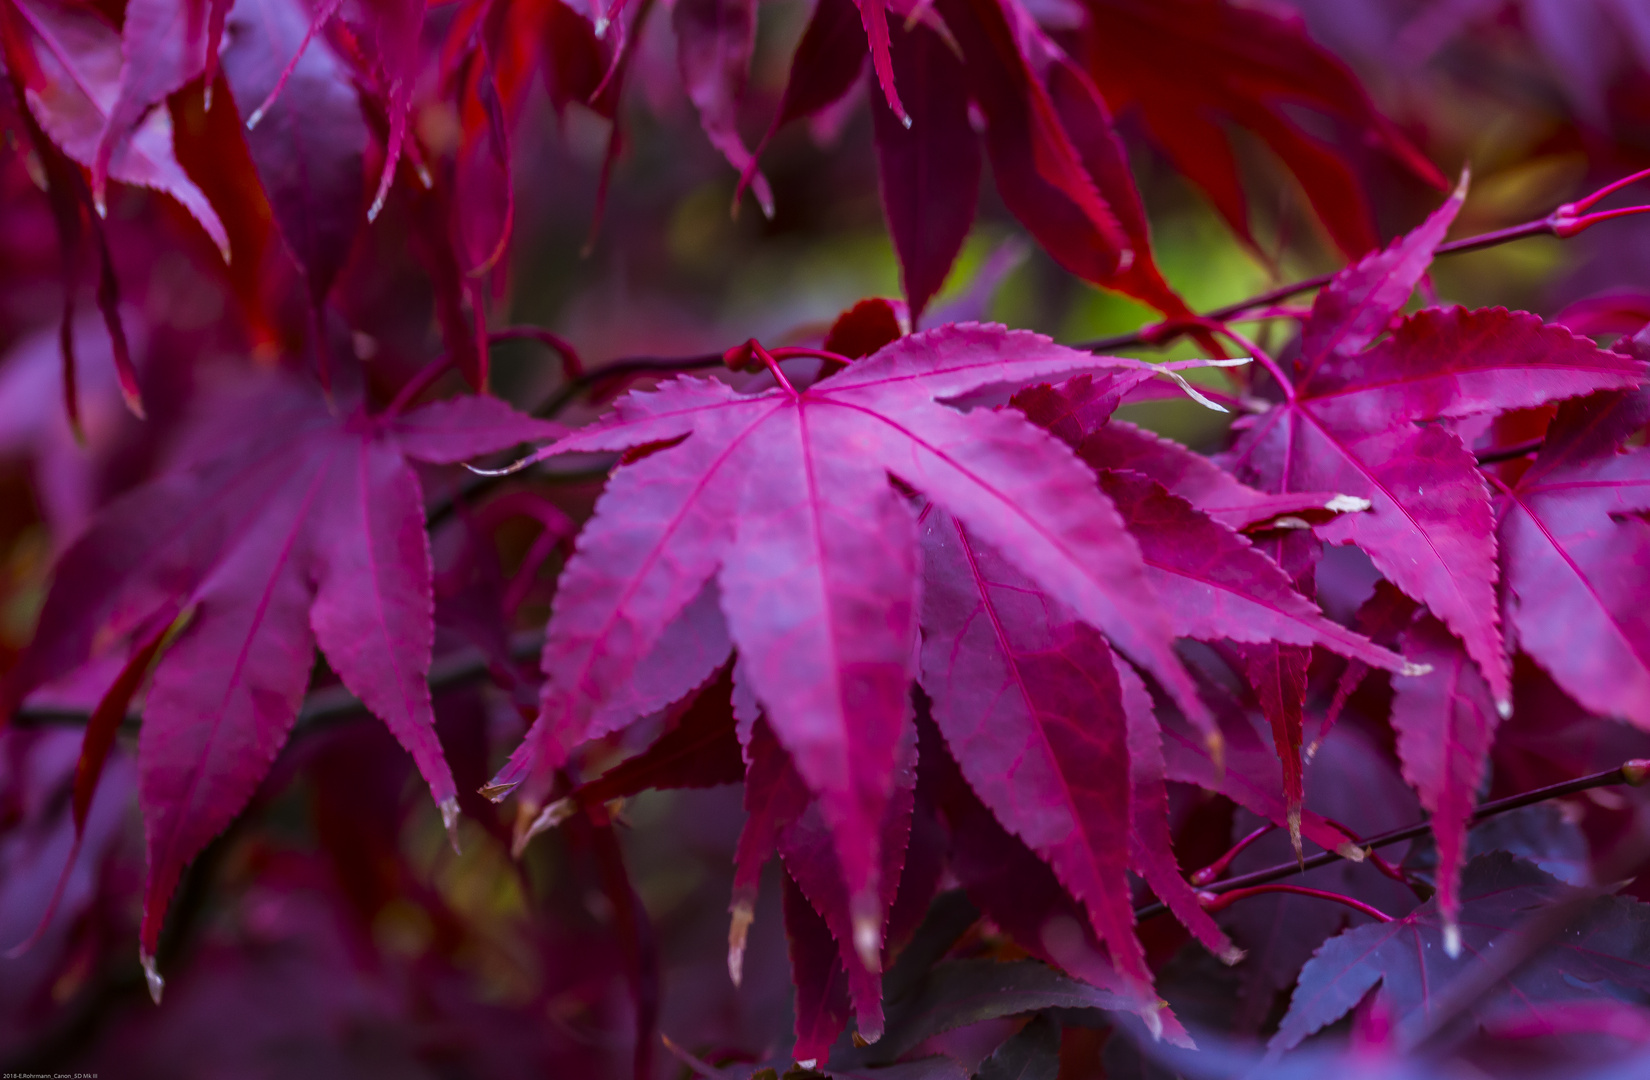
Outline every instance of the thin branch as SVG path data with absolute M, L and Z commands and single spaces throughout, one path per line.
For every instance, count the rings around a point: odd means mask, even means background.
M 1478 465 L 1483 466 L 1521 458 L 1541 450 L 1545 436 L 1477 453 L 1476 460 Z
M 1474 812 L 1471 821 L 1475 824 L 1492 817 L 1531 805 L 1600 787 L 1624 784 L 1639 786 L 1650 776 L 1650 759 L 1633 759 L 1616 768 L 1481 804 Z M 1203 891 L 1216 895 L 1276 881 L 1342 860 L 1341 854 L 1325 851 L 1309 857 L 1301 862 L 1292 861 L 1208 885 Z M 1421 822 L 1382 834 L 1360 842 L 1361 847 L 1373 849 L 1420 837 L 1432 829 L 1431 822 Z M 1160 915 L 1169 909 L 1159 902 L 1142 906 L 1134 912 L 1137 921 Z
M 1231 890 L 1211 897 L 1203 905 L 1206 911 L 1214 913 L 1241 899 L 1259 895 L 1278 893 L 1307 896 L 1341 904 L 1380 922 L 1393 922 L 1391 916 L 1368 904 L 1351 897 L 1330 891 L 1288 884 L 1272 883 Z
M 1151 324 L 1133 332 L 1074 344 L 1074 348 L 1100 353 L 1140 345 L 1160 346 L 1188 332 L 1204 327 L 1209 321 L 1224 322 L 1259 308 L 1266 308 L 1285 300 L 1328 284 L 1339 271 L 1321 274 L 1284 285 L 1202 314 L 1193 319 L 1167 321 Z M 1468 253 L 1535 236 L 1567 237 L 1603 220 L 1637 211 L 1641 208 L 1576 217 L 1573 209 L 1591 204 L 1584 201 L 1560 207 L 1546 217 L 1443 244 L 1435 249 L 1434 257 Z
M 318 727 L 370 714 L 366 706 L 341 684 L 312 691 L 306 696 L 297 720 L 299 727 Z M 492 658 L 477 648 L 465 648 L 437 660 L 431 665 L 428 682 L 433 695 L 479 681 L 488 675 Z M 89 711 L 48 706 L 25 706 L 12 715 L 11 725 L 19 727 L 83 726 L 89 717 Z M 543 633 L 538 631 L 526 631 L 512 636 L 509 653 L 513 659 L 524 660 L 536 657 L 542 649 Z M 131 711 L 120 728 L 123 734 L 134 735 L 140 725 L 140 712 Z

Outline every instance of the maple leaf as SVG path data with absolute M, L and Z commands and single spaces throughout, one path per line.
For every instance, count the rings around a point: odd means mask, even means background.
M 552 445 L 538 455 L 671 444 L 617 469 L 562 576 L 547 633 L 540 717 L 499 785 L 535 778 L 525 794 L 531 804 L 572 747 L 629 718 L 599 712 L 654 649 L 665 629 L 714 575 L 740 668 L 803 779 L 819 797 L 849 889 L 860 954 L 875 967 L 880 824 L 892 792 L 897 747 L 907 723 L 919 600 L 918 538 L 914 512 L 888 481 L 891 475 L 929 496 L 1159 679 L 1192 718 L 1205 717 L 1187 676 L 1168 648 L 1173 631 L 1153 597 L 1137 550 L 1086 468 L 1070 451 L 1014 414 L 985 410 L 962 413 L 934 403 L 989 386 L 1021 384 L 1074 370 L 1147 364 L 1074 352 L 1028 333 L 964 324 L 907 337 L 800 392 L 788 384 L 743 396 L 721 383 L 686 377 L 622 399 L 609 417 Z
M 686 91 L 698 110 L 706 136 L 743 177 L 747 177 L 764 215 L 773 217 L 773 194 L 765 178 L 756 169 L 755 160 L 737 131 L 737 107 L 745 89 L 756 39 L 756 5 L 754 0 L 684 0 L 672 8 L 672 24 L 677 36 L 679 62 Z
M 1370 501 L 1368 512 L 1343 515 L 1314 530 L 1328 542 L 1356 544 L 1391 582 L 1427 606 L 1458 636 L 1487 678 L 1500 712 L 1510 709 L 1510 672 L 1495 604 L 1495 538 L 1488 490 L 1472 455 L 1455 433 L 1439 421 L 1534 406 L 1603 389 L 1637 386 L 1644 366 L 1528 314 L 1500 309 L 1424 309 L 1396 324 L 1390 336 L 1367 348 L 1407 299 L 1464 194 L 1464 187 L 1419 229 L 1338 275 L 1316 301 L 1302 332 L 1303 348 L 1292 377 L 1278 370 L 1283 400 L 1256 418 L 1231 451 L 1231 465 L 1269 491 L 1334 491 Z
M 214 208 L 174 157 L 171 119 L 165 108 L 153 108 L 132 124 L 128 135 L 108 151 L 106 164 L 101 146 L 120 94 L 121 38 L 93 8 L 61 6 L 48 0 L 9 0 L 9 8 L 28 32 L 29 42 L 7 41 L 7 53 L 23 80 L 29 109 L 53 142 L 79 164 L 102 171 L 117 181 L 158 190 L 174 198 L 197 220 L 227 262 L 229 255 L 228 235 Z
M 973 222 L 984 147 L 1006 206 L 1062 266 L 1086 279 L 1143 300 L 1173 317 L 1190 317 L 1191 311 L 1162 278 L 1151 257 L 1146 217 L 1109 111 L 1089 78 L 1014 0 L 944 0 L 931 6 L 914 5 L 904 27 L 887 27 L 878 3 L 870 52 L 886 93 L 871 95 L 882 199 L 912 313 L 919 315 L 945 279 Z M 819 112 L 841 98 L 862 66 L 867 39 L 858 33 L 840 0 L 820 3 L 794 58 L 790 81 L 768 137 L 786 122 Z M 873 7 L 862 2 L 865 29 L 872 32 Z M 985 122 L 981 134 L 969 118 L 975 107 Z
M 1606 393 L 1560 406 L 1535 462 L 1511 485 L 1494 478 L 1505 579 L 1504 614 L 1517 645 L 1545 668 L 1566 692 L 1592 712 L 1622 717 L 1641 727 L 1650 726 L 1650 627 L 1639 599 L 1650 542 L 1650 528 L 1636 514 L 1650 506 L 1650 458 L 1643 449 L 1620 450 L 1622 443 L 1650 420 L 1650 402 L 1644 393 Z
M 117 95 L 100 134 L 91 168 L 94 197 L 102 204 L 110 162 L 116 147 L 126 141 L 151 109 L 164 105 L 166 98 L 206 71 L 210 58 L 217 58 L 230 0 L 136 0 L 126 5 L 121 27 L 121 64 Z
M 152 960 L 167 902 L 184 865 L 237 815 L 266 773 L 295 721 L 318 645 L 345 685 L 379 716 L 413 757 L 451 829 L 456 811 L 456 789 L 435 735 L 427 677 L 433 639 L 431 565 L 419 483 L 408 461 L 453 462 L 557 433 L 557 426 L 523 417 L 492 398 L 467 398 L 428 406 L 405 416 L 335 416 L 313 390 L 264 386 L 265 394 L 231 412 L 241 432 L 259 432 L 229 457 L 164 475 L 108 508 L 61 560 L 35 639 L 6 680 L 11 702 L 123 639 L 147 640 L 182 607 L 188 620 L 155 667 L 139 743 L 140 798 L 145 811 L 149 867 L 141 942 L 153 990 L 160 991 Z
M 1187 178 L 1200 187 L 1232 228 L 1252 247 L 1259 247 L 1249 228 L 1247 200 L 1224 120 L 1258 135 L 1296 177 L 1335 242 L 1348 255 L 1361 255 L 1377 245 L 1371 208 L 1352 163 L 1297 120 L 1297 110 L 1309 110 L 1335 122 L 1349 137 L 1378 148 L 1420 180 L 1440 188 L 1447 186 L 1435 167 L 1378 111 L 1349 67 L 1311 40 L 1299 16 L 1270 7 L 1219 0 L 1084 0 L 1085 23 L 1077 52 L 1105 99 L 1121 113 L 1138 115 L 1150 135 Z
M 1286 1049 L 1347 1013 L 1376 985 L 1395 1022 L 1428 1015 L 1456 980 L 1476 977 L 1477 968 L 1495 963 L 1494 946 L 1519 948 L 1514 936 L 1537 907 L 1562 903 L 1566 921 L 1535 945 L 1534 955 L 1511 971 L 1494 971 L 1495 979 L 1467 1004 L 1469 1016 L 1506 1019 L 1522 1014 L 1539 1021 L 1544 1010 L 1564 1002 L 1592 1000 L 1605 993 L 1638 999 L 1650 989 L 1641 944 L 1650 928 L 1650 907 L 1629 898 L 1586 894 L 1561 883 L 1527 861 L 1500 851 L 1478 858 L 1468 866 L 1462 888 L 1462 957 L 1452 957 L 1443 946 L 1445 923 L 1434 901 L 1403 918 L 1354 928 L 1325 943 L 1304 968 L 1288 1009 L 1269 1045 L 1275 1050 Z
M 1460 952 L 1458 879 L 1465 860 L 1466 833 L 1487 769 L 1487 758 L 1500 719 L 1484 678 L 1457 641 L 1437 620 L 1427 616 L 1404 634 L 1405 653 L 1432 665 L 1432 672 L 1396 686 L 1391 717 L 1406 778 L 1414 786 L 1431 818 L 1439 854 L 1438 906 L 1445 923 L 1444 947 L 1453 956 Z
M 239 0 L 228 16 L 222 66 L 243 121 L 250 118 L 284 80 L 282 95 L 262 110 L 259 123 L 246 133 L 248 149 L 285 245 L 303 273 L 311 304 L 319 309 L 349 253 L 361 223 L 362 182 L 368 133 L 360 102 L 343 63 L 324 40 L 305 43 L 311 22 L 308 9 L 292 0 Z

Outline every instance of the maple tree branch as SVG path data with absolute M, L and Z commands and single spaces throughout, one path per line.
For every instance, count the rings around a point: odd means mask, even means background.
M 665 357 L 653 356 L 631 357 L 612 362 L 598 369 L 583 372 L 570 379 L 545 401 L 530 411 L 532 415 L 544 418 L 554 417 L 574 401 L 580 394 L 605 382 L 630 376 L 706 369 L 723 365 L 724 353 L 707 353 L 688 357 Z
M 1476 460 L 1478 465 L 1483 466 L 1521 458 L 1540 450 L 1546 437 L 1542 436 L 1514 444 L 1477 453 Z
M 1477 807 L 1471 818 L 1472 824 L 1527 806 L 1600 787 L 1622 784 L 1640 787 L 1650 776 L 1650 759 L 1632 759 L 1615 768 L 1484 803 Z M 1270 883 L 1342 860 L 1342 856 L 1335 852 L 1324 851 L 1298 862 L 1293 860 L 1205 886 L 1203 892 L 1217 895 Z M 1420 837 L 1432 829 L 1431 821 L 1424 821 L 1359 841 L 1361 847 L 1373 849 Z M 1169 910 L 1160 901 L 1135 909 L 1136 921 L 1154 917 Z
M 331 685 L 311 691 L 305 698 L 297 719 L 297 728 L 311 728 L 370 714 L 366 706 L 342 685 Z M 465 648 L 433 661 L 427 678 L 432 695 L 459 688 L 488 676 L 493 658 L 477 648 Z M 14 712 L 10 725 L 22 728 L 85 725 L 91 711 L 51 706 L 25 706 Z M 533 659 L 542 650 L 543 634 L 539 631 L 526 631 L 513 635 L 510 644 L 510 656 L 517 660 Z M 120 728 L 124 734 L 134 734 L 139 725 L 142 714 L 135 710 L 128 713 Z
M 1280 286 L 1188 319 L 1171 320 L 1150 324 L 1135 331 L 1073 344 L 1073 348 L 1099 352 L 1140 345 L 1161 346 L 1184 334 L 1203 327 L 1210 321 L 1223 322 L 1257 309 L 1271 307 L 1279 302 L 1328 284 L 1340 271 L 1331 271 Z M 1577 216 L 1576 211 L 1585 209 L 1603 195 L 1597 192 L 1586 199 L 1560 207 L 1545 217 L 1439 245 L 1434 252 L 1435 257 L 1468 253 L 1531 237 L 1544 235 L 1567 238 L 1598 222 L 1645 211 L 1648 207 L 1636 207 Z M 1635 175 L 1605 189 L 1606 195 L 1628 181 L 1638 179 Z

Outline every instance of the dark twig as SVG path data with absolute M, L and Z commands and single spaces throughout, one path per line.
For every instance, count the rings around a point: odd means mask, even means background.
M 1488 465 L 1521 458 L 1540 450 L 1544 442 L 1544 436 L 1522 442 L 1477 453 L 1476 460 L 1480 466 Z
M 369 714 L 365 706 L 342 685 L 334 685 L 315 690 L 306 696 L 297 721 L 299 728 L 315 728 Z M 431 667 L 428 680 L 433 695 L 481 680 L 488 674 L 491 658 L 476 648 L 466 648 L 436 660 Z M 86 723 L 90 712 L 81 710 L 24 706 L 14 714 L 11 723 L 17 727 L 80 726 Z M 512 636 L 510 653 L 515 660 L 535 658 L 542 648 L 543 633 L 529 630 Z M 135 711 L 128 714 L 121 729 L 124 734 L 133 735 L 140 724 L 140 714 Z
M 1472 815 L 1473 824 L 1527 806 L 1599 787 L 1621 784 L 1640 785 L 1650 776 L 1650 759 L 1634 759 L 1612 769 L 1481 804 Z M 1342 855 L 1325 851 L 1309 857 L 1300 862 L 1291 861 L 1208 885 L 1202 891 L 1216 895 L 1273 882 L 1338 861 Z M 1373 849 L 1420 837 L 1432 829 L 1431 822 L 1421 822 L 1361 841 L 1361 847 Z M 1159 902 L 1142 906 L 1135 911 L 1136 921 L 1158 916 L 1169 909 Z
M 1161 346 L 1184 334 L 1201 328 L 1211 321 L 1222 322 L 1327 285 L 1339 271 L 1321 274 L 1284 285 L 1205 313 L 1192 320 L 1174 320 L 1151 324 L 1133 332 L 1079 343 L 1071 347 L 1094 352 L 1104 352 L 1140 345 Z M 1568 237 L 1595 223 L 1643 210 L 1636 208 L 1577 217 L 1575 211 L 1589 207 L 1599 197 L 1597 193 L 1586 200 L 1560 207 L 1546 217 L 1440 245 L 1434 252 L 1435 257 L 1468 253 L 1535 236 Z M 1612 191 L 1623 182 L 1619 181 L 1608 190 Z

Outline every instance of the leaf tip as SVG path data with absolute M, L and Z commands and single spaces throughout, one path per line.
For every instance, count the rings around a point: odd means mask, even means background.
M 1161 1003 L 1157 1003 L 1153 1007 L 1143 1010 L 1139 1015 L 1154 1042 L 1161 1042 L 1164 1028 L 1161 1012 Z
M 254 131 L 264 117 L 267 111 L 264 106 L 260 106 L 251 113 L 248 118 L 245 125 L 247 131 Z
M 731 914 L 728 941 L 728 969 L 732 983 L 736 988 L 741 985 L 743 964 L 749 929 L 754 920 L 755 912 L 754 905 L 749 898 L 742 898 L 735 901 L 730 910 Z
M 1336 848 L 1336 853 L 1351 862 L 1358 863 L 1364 862 L 1368 855 L 1368 850 L 1347 840 Z
M 140 962 L 143 969 L 150 997 L 156 1006 L 160 1006 L 165 986 L 165 980 L 159 973 L 156 966 L 155 958 L 147 952 L 140 952 Z
M 1429 674 L 1433 669 L 1432 664 L 1410 662 L 1406 661 L 1398 673 L 1404 676 L 1417 677 Z
M 1498 699 L 1496 702 L 1496 709 L 1498 717 L 1502 720 L 1507 720 L 1512 716 L 1513 710 L 1513 704 L 1510 700 L 1504 699 Z
M 1222 963 L 1228 966 L 1235 966 L 1246 958 L 1246 952 L 1234 944 L 1230 944 L 1217 954 Z
M 1462 951 L 1462 941 L 1460 927 L 1453 919 L 1445 924 L 1443 931 L 1443 943 L 1446 954 L 1452 959 L 1458 959 Z
M 464 468 L 477 475 L 489 477 L 501 477 L 510 475 L 523 470 L 539 460 L 539 454 L 534 452 L 511 464 L 498 469 L 485 469 L 464 462 Z
M 880 918 L 864 909 L 868 905 L 856 904 L 856 912 L 853 917 L 853 940 L 855 951 L 867 970 L 874 974 L 881 971 L 881 933 Z
M 1337 494 L 1325 503 L 1324 509 L 1337 513 L 1348 512 L 1362 512 L 1370 510 L 1373 504 L 1371 500 L 1355 496 L 1343 494 Z
M 437 803 L 441 814 L 443 825 L 455 855 L 462 855 L 457 830 L 457 825 L 459 817 L 459 809 L 456 796 L 449 796 Z
M 517 824 L 511 850 L 512 858 L 519 859 L 530 841 L 539 834 L 560 824 L 573 814 L 577 807 L 571 799 L 565 797 L 547 806 L 535 816 L 531 817 L 532 807 L 524 803 Z
M 1299 804 L 1289 805 L 1286 814 L 1287 825 L 1292 848 L 1298 863 L 1304 871 L 1305 859 L 1302 840 L 1301 827 L 1302 811 Z

